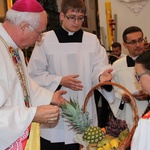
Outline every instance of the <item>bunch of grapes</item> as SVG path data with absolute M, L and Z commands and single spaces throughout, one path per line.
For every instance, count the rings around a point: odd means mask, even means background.
M 113 116 L 109 121 L 107 126 L 105 127 L 106 129 L 106 133 L 112 136 L 117 137 L 120 133 L 121 132 L 126 129 L 128 129 L 128 127 L 125 120 L 118 119 L 114 119 Z

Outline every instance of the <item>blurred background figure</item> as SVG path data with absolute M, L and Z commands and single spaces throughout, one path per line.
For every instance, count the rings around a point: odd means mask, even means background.
M 150 50 L 150 44 L 147 39 L 147 37 L 145 37 L 144 40 L 144 47 L 145 51 L 146 51 Z
M 120 43 L 119 42 L 115 42 L 111 45 L 112 49 L 112 53 L 110 54 L 115 55 L 119 58 L 121 58 L 127 55 L 122 52 L 122 47 Z
M 109 63 L 112 64 L 117 60 L 120 58 L 124 57 L 125 56 L 127 55 L 123 53 L 122 52 L 122 47 L 120 43 L 119 42 L 115 42 L 111 45 L 112 49 L 111 53 L 108 57 L 109 59 Z

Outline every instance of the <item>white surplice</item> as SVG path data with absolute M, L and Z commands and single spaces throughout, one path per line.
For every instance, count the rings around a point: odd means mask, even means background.
M 21 84 L 15 70 L 14 65 L 9 54 L 8 50 L 5 46 L 3 42 L 0 39 L 0 150 L 3 150 L 10 146 L 10 145 L 20 137 L 21 137 L 23 133 L 28 127 L 31 123 L 35 115 L 36 110 L 36 106 L 44 104 L 49 104 L 51 100 L 53 94 L 44 89 L 38 86 L 33 80 L 29 79 L 28 75 L 24 61 L 24 57 L 22 52 L 20 49 L 19 52 L 27 80 L 28 85 L 31 98 L 31 102 L 30 102 L 32 107 L 29 108 L 25 107 L 24 98 L 22 89 Z M 7 42 L 8 46 L 10 46 L 14 48 L 17 48 L 17 46 L 12 40 L 3 27 L 1 23 L 0 26 L 0 36 Z
M 99 83 L 98 79 L 103 70 L 108 64 L 108 60 L 106 52 L 104 48 L 100 44 L 96 36 L 93 34 L 87 32 L 83 32 L 82 43 L 78 42 L 74 42 L 60 43 L 59 42 L 54 32 L 55 31 L 48 31 L 44 36 L 43 42 L 36 45 L 34 49 L 31 57 L 29 63 L 29 73 L 32 78 L 40 85 L 44 87 L 49 90 L 54 92 L 59 85 L 62 78 L 64 76 L 75 74 L 79 74 L 79 80 L 81 80 L 84 87 L 82 91 L 74 91 L 68 88 L 62 86 L 61 89 L 66 89 L 67 93 L 64 97 L 68 100 L 71 98 L 79 101 L 80 107 L 82 107 L 86 96 L 90 89 L 95 85 Z M 73 139 L 74 133 L 67 124 L 61 117 L 56 127 L 50 129 L 43 125 L 41 129 L 41 136 L 46 139 L 52 142 L 65 142 L 66 144 L 75 143 Z M 93 125 L 97 125 L 97 116 L 94 98 L 93 94 L 90 99 L 86 108 L 90 115 L 93 120 Z M 108 101 L 112 101 L 112 96 L 111 92 L 106 95 Z
M 141 90 L 141 86 L 140 85 L 137 81 L 135 77 L 135 72 L 134 67 L 128 67 L 127 64 L 126 57 L 122 57 L 124 58 L 121 58 L 115 62 L 114 63 L 112 66 L 113 66 L 113 73 L 114 71 L 113 79 L 112 81 L 117 83 L 123 86 L 131 93 L 137 92 L 137 91 Z M 121 119 L 126 120 L 127 123 L 130 130 L 133 125 L 133 109 L 130 104 L 131 103 L 125 103 L 124 108 L 121 112 L 119 108 L 122 96 L 122 92 L 123 93 L 125 92 L 120 89 L 115 87 L 115 100 L 114 102 L 110 104 L 110 106 L 115 116 L 116 117 Z M 139 116 L 141 116 L 144 112 L 148 103 L 148 101 L 147 100 L 141 101 L 139 101 L 135 99 L 138 109 Z
M 137 126 L 133 136 L 132 138 L 131 145 L 131 150 L 149 150 L 150 148 L 150 112 L 146 113 L 143 117 L 142 116 L 138 122 L 138 126 Z

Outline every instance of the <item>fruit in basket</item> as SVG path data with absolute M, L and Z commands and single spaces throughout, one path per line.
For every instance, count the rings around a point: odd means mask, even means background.
M 84 141 L 88 141 L 90 144 L 93 143 L 97 143 L 102 140 L 105 135 L 105 133 L 100 129 L 102 128 L 91 126 L 84 132 L 83 139 Z
M 106 145 L 110 145 L 106 143 L 109 143 L 110 141 L 110 139 L 111 141 L 114 137 L 107 134 L 106 136 L 105 134 L 105 136 L 102 140 L 98 142 L 97 147 L 102 147 Z
M 120 133 L 118 137 L 120 141 L 122 141 L 128 136 L 129 132 L 129 131 L 130 130 L 126 129 L 124 130 Z
M 110 143 L 108 143 L 104 144 L 102 147 L 98 147 L 98 149 L 96 150 L 111 150 Z
M 106 134 L 113 135 L 111 136 L 118 137 L 121 132 L 126 129 L 128 129 L 128 127 L 125 120 L 117 119 L 116 119 L 112 117 L 109 121 L 106 127 L 105 126 L 106 130 Z
M 111 150 L 110 144 L 108 143 L 102 147 L 104 148 L 102 149 L 107 150 Z
M 96 149 L 99 150 L 104 150 L 104 149 L 100 147 L 101 148 Z
M 103 131 L 106 135 L 106 129 L 104 127 L 100 129 Z
M 116 150 L 120 144 L 122 142 L 118 139 L 120 138 L 113 138 L 115 139 L 110 140 L 110 146 L 112 150 Z
M 71 126 L 71 130 L 72 128 L 76 133 L 81 134 L 85 132 L 89 127 L 92 123 L 92 121 L 89 117 L 89 116 L 88 112 L 83 112 L 82 109 L 80 109 L 79 103 L 77 101 L 70 99 L 70 103 L 68 102 L 65 103 L 65 104 L 61 106 L 62 108 L 62 116 L 67 119 L 67 122 L 69 122 Z

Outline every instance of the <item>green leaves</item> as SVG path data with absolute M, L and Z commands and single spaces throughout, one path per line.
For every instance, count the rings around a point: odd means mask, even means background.
M 84 133 L 88 127 L 92 124 L 92 120 L 90 119 L 89 118 L 89 113 L 87 112 L 83 112 L 83 111 L 80 107 L 78 101 L 70 99 L 70 103 L 66 103 L 66 104 L 62 106 L 62 116 L 67 119 L 67 122 L 69 122 L 71 127 L 71 129 L 72 129 L 77 133 Z

